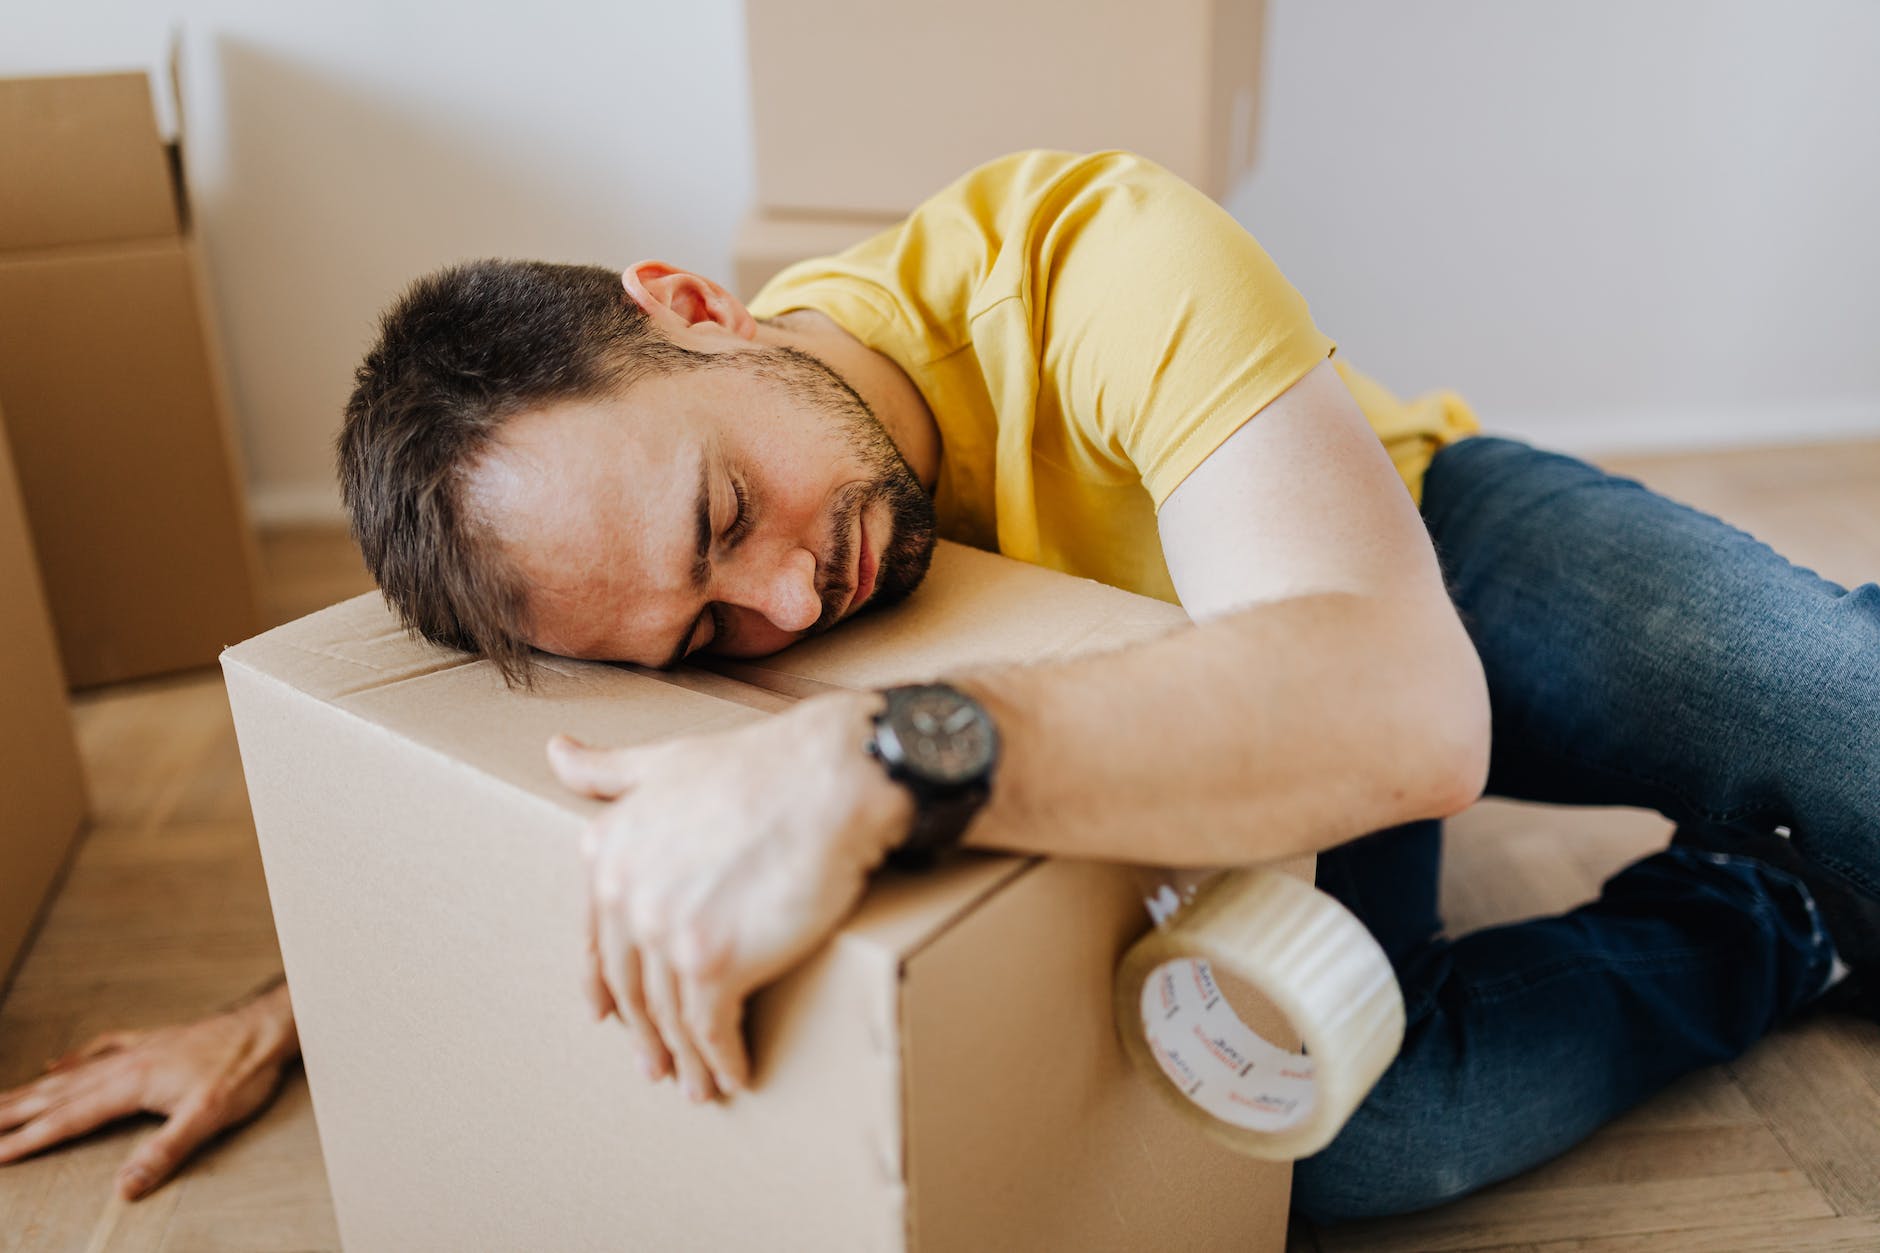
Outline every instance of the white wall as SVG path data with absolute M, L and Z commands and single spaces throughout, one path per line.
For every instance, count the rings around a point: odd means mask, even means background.
M 1880 54 L 1880 6 L 1855 0 L 1774 6 L 1742 0 L 1599 0 L 1570 7 L 1469 0 L 1270 0 L 1262 165 L 1230 204 L 1285 268 L 1354 363 L 1401 391 L 1456 386 L 1493 426 L 1580 451 L 1880 433 L 1880 242 L 1880 78 L 1864 73 Z M 731 234 L 752 190 L 740 5 L 731 0 L 512 3 L 345 0 L 294 6 L 187 0 L 159 16 L 138 0 L 0 1 L 0 74 L 151 63 L 172 17 L 184 23 L 191 173 L 260 513 L 280 518 L 333 512 L 329 441 L 376 313 L 412 276 L 458 257 L 501 254 L 618 263 L 649 255 L 728 275 Z
M 1269 8 L 1272 35 L 1262 165 L 1232 205 L 1310 300 L 1316 317 L 1359 367 L 1402 391 L 1454 385 L 1494 427 L 1579 451 L 1880 434 L 1880 74 L 1880 6 L 1865 0 L 1602 0 L 1578 4 L 1281 0 Z

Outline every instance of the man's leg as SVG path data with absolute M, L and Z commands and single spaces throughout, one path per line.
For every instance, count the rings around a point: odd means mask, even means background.
M 1835 954 L 1809 890 L 1793 875 L 1761 860 L 1717 850 L 1719 829 L 1753 840 L 1783 827 L 1813 873 L 1858 891 L 1880 882 L 1880 586 L 1848 591 L 1796 567 L 1740 531 L 1576 460 L 1510 441 L 1479 436 L 1442 450 L 1425 483 L 1424 514 L 1454 596 L 1487 669 L 1494 723 L 1490 793 L 1558 803 L 1646 805 L 1708 835 L 1703 848 L 1678 846 L 1621 871 L 1593 902 L 1565 915 L 1392 950 L 1410 1013 L 1404 1051 L 1335 1144 L 1297 1167 L 1295 1203 L 1320 1221 L 1422 1209 L 1549 1159 L 1683 1072 L 1736 1055 L 1824 985 Z M 1433 900 L 1435 871 L 1410 885 L 1368 839 L 1329 854 L 1326 887 L 1365 917 L 1395 885 Z M 1388 907 L 1383 933 L 1406 934 L 1404 911 Z

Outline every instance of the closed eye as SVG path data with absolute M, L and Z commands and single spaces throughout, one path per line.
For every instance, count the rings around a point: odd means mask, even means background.
M 726 531 L 722 541 L 726 548 L 734 548 L 749 534 L 752 516 L 747 489 L 741 480 L 733 478 L 731 482 L 737 507 L 732 525 Z M 714 601 L 709 607 L 713 630 L 711 638 L 695 652 L 708 649 L 721 642 L 727 632 L 725 607 Z
M 747 534 L 750 526 L 751 514 L 746 488 L 740 480 L 733 479 L 732 483 L 737 509 L 733 523 L 726 533 L 724 541 L 727 547 L 735 547 Z

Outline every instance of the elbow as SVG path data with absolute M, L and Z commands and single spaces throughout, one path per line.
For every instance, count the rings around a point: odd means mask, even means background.
M 1464 648 L 1450 666 L 1443 668 L 1446 679 L 1442 693 L 1424 720 L 1429 732 L 1426 741 L 1433 753 L 1426 767 L 1431 790 L 1427 817 L 1446 818 L 1466 810 L 1484 795 L 1489 775 L 1492 737 L 1490 702 L 1483 668 L 1478 654 L 1458 624 Z
M 1475 804 L 1486 792 L 1490 757 L 1489 746 L 1490 738 L 1488 713 L 1485 700 L 1478 719 L 1470 719 L 1445 746 L 1442 759 L 1433 764 L 1431 776 L 1436 785 L 1427 816 L 1434 818 L 1447 818 L 1463 812 Z
M 1397 782 L 1397 809 L 1401 822 L 1458 815 L 1477 802 L 1489 784 L 1489 680 L 1463 621 L 1445 596 L 1427 613 L 1399 613 L 1399 634 L 1392 664 L 1396 677 L 1391 736 L 1404 771 Z

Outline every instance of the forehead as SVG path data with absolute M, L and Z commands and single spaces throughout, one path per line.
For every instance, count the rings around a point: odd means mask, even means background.
M 622 412 L 616 402 L 570 403 L 518 415 L 505 423 L 496 441 L 470 472 L 469 497 L 493 531 L 504 556 L 527 584 L 531 644 L 565 655 L 648 661 L 663 657 L 673 644 L 677 617 L 696 610 L 690 584 L 701 460 L 711 442 L 708 434 Z

